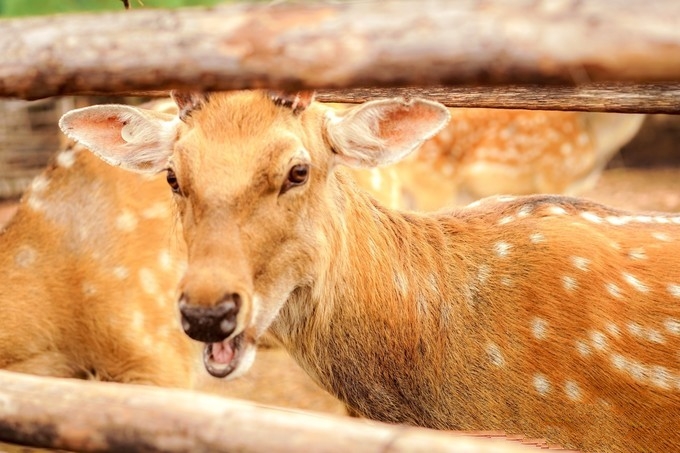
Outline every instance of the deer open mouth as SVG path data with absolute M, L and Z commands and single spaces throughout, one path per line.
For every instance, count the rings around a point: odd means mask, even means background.
M 238 335 L 230 339 L 220 342 L 210 343 L 206 343 L 203 354 L 204 365 L 208 373 L 215 377 L 224 378 L 233 372 L 238 366 L 241 359 L 244 345 L 244 331 Z

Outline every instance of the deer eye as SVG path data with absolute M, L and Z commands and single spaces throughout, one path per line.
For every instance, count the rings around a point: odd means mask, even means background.
M 179 184 L 175 173 L 172 169 L 168 169 L 167 172 L 166 179 L 168 183 L 171 188 L 173 193 L 177 194 L 181 194 L 181 192 Z
M 280 194 L 284 193 L 293 187 L 303 185 L 308 180 L 309 174 L 309 164 L 295 164 L 289 171 L 287 178 L 282 187 Z

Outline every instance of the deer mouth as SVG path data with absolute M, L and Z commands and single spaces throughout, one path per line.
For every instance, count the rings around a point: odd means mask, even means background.
M 227 376 L 237 369 L 241 361 L 245 347 L 244 336 L 245 331 L 238 335 L 222 342 L 206 343 L 203 353 L 203 361 L 207 372 L 214 377 L 223 378 Z

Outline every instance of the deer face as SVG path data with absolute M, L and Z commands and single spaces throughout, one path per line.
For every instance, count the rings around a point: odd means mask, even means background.
M 409 153 L 445 125 L 449 114 L 443 106 L 426 101 L 377 101 L 338 115 L 319 104 L 311 103 L 311 94 L 288 95 L 249 91 L 205 95 L 193 93 L 175 94 L 180 120 L 156 116 L 125 106 L 99 106 L 70 112 L 61 120 L 62 129 L 109 162 L 136 171 L 167 171 L 168 183 L 175 196 L 188 249 L 188 268 L 181 282 L 179 306 L 184 330 L 191 338 L 205 343 L 204 364 L 213 376 L 235 376 L 247 370 L 254 357 L 256 339 L 265 331 L 296 289 L 312 286 L 321 262 L 333 254 L 327 233 L 329 225 L 338 220 L 339 188 L 332 169 L 338 164 L 374 166 L 395 161 Z

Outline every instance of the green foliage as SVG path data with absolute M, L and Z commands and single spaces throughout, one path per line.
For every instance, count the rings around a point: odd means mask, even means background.
M 121 0 L 0 0 L 0 16 L 5 17 L 14 17 L 40 15 L 59 13 L 74 12 L 119 11 L 123 10 L 123 4 Z M 147 8 L 173 8 L 185 6 L 207 6 L 224 2 L 224 0 L 141 0 L 129 0 L 130 4 L 133 9 Z

